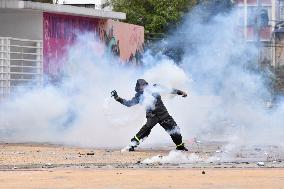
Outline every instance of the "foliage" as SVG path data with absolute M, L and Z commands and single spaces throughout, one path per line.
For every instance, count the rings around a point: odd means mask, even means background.
M 220 14 L 229 12 L 233 7 L 234 4 L 233 4 L 232 0 L 198 0 L 198 4 L 200 8 L 200 16 L 203 21 L 209 21 L 217 15 Z
M 127 13 L 127 18 L 126 22 L 138 25 L 145 26 L 145 33 L 163 33 L 167 32 L 170 27 L 179 23 L 184 13 L 190 9 L 196 4 L 196 0 L 111 0 L 110 3 L 114 11 L 123 12 Z

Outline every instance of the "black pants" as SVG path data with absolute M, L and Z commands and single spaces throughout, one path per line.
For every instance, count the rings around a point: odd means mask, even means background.
M 159 119 L 157 116 L 149 117 L 148 116 L 147 121 L 146 123 L 140 130 L 136 135 L 135 137 L 131 139 L 132 145 L 135 147 L 139 145 L 140 141 L 149 135 L 153 127 L 158 123 L 166 130 L 171 137 L 173 141 L 176 145 L 178 145 L 182 144 L 182 137 L 180 133 L 180 130 L 173 118 L 170 115 L 163 119 Z

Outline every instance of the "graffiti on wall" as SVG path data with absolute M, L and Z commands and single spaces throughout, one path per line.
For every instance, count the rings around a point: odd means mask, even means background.
M 116 56 L 120 57 L 122 63 L 126 62 L 130 62 L 138 64 L 143 50 L 144 36 L 144 29 L 143 27 L 120 22 L 111 20 L 93 18 L 77 16 L 65 15 L 50 13 L 43 13 L 43 44 L 44 66 L 44 73 L 50 76 L 59 76 L 63 67 L 64 58 L 69 46 L 75 41 L 77 33 L 90 32 L 97 36 L 105 43 L 106 47 L 105 53 L 109 56 Z
M 108 54 L 110 52 L 119 56 L 123 62 L 130 62 L 138 64 L 142 53 L 143 52 L 144 38 L 144 28 L 140 26 L 129 24 L 111 20 L 107 20 L 106 25 L 104 31 L 104 36 L 102 40 L 106 42 Z

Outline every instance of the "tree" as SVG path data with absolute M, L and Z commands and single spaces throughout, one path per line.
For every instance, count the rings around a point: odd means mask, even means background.
M 231 11 L 231 8 L 232 10 L 234 4 L 232 0 L 198 0 L 197 4 L 201 7 L 201 10 L 202 14 L 200 14 L 200 16 L 204 21 L 208 21 L 212 19 L 215 16 L 221 13 L 225 13 Z
M 183 20 L 186 21 L 195 23 L 195 22 L 197 18 L 199 23 L 200 22 L 206 24 L 216 17 L 216 15 L 223 14 L 229 12 L 233 7 L 233 2 L 230 0 L 197 0 L 196 2 L 196 6 L 189 14 L 185 14 Z M 187 33 L 182 32 L 181 34 L 179 28 L 178 30 L 179 25 L 177 25 L 177 27 L 173 29 L 174 39 L 169 38 L 166 40 L 170 41 L 174 41 L 176 42 L 164 43 L 151 43 L 151 49 L 156 52 L 161 52 L 165 55 L 172 59 L 177 63 L 180 63 L 185 52 L 185 48 L 190 49 L 194 51 L 195 47 L 188 41 L 185 41 Z M 187 11 L 184 12 L 186 12 L 190 11 L 188 8 Z M 177 31 L 178 33 L 175 32 Z
M 113 8 L 114 11 L 123 12 L 127 14 L 126 22 L 138 25 L 145 26 L 145 33 L 166 33 L 171 26 L 177 25 L 180 21 L 184 13 L 190 9 L 196 4 L 196 0 L 112 0 L 108 2 Z

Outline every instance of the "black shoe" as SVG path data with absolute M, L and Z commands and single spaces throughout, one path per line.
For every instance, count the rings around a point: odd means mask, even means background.
M 183 145 L 181 146 L 176 147 L 176 150 L 181 151 L 188 151 L 188 149 Z
M 128 152 L 132 152 L 135 151 L 135 147 L 131 146 L 128 150 L 130 151 Z

